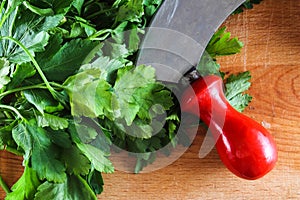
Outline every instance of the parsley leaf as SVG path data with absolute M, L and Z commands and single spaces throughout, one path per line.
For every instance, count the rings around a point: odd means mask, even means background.
M 235 54 L 240 52 L 241 48 L 243 47 L 243 43 L 240 41 L 239 41 L 237 37 L 231 38 L 231 34 L 230 32 L 226 32 L 226 27 L 222 27 L 224 28 L 220 28 L 213 36 L 208 44 L 206 48 L 207 53 L 213 58 L 215 59 L 218 56 L 222 56 Z
M 69 174 L 80 175 L 86 175 L 89 173 L 90 167 L 90 162 L 85 155 L 83 155 L 81 151 L 74 145 L 73 145 L 69 148 L 64 149 L 62 153 L 61 158 L 65 163 L 67 170 L 67 171 Z
M 17 182 L 12 186 L 12 192 L 7 195 L 5 199 L 7 200 L 26 199 L 34 199 L 35 194 L 37 190 L 37 189 L 41 183 L 41 182 L 35 170 L 34 170 L 28 166 L 27 162 L 25 167 L 24 172 Z
M 82 199 L 97 200 L 96 196 L 87 183 L 83 178 L 77 175 L 69 175 L 64 183 L 55 183 L 46 181 L 41 185 L 38 187 L 38 191 L 35 196 L 34 200 L 55 199 L 71 200 L 78 199 Z
M 150 66 L 132 66 L 145 28 L 163 0 L 119 0 L 109 1 L 65 0 L 32 0 L 28 1 L 18 0 L 2 1 L 0 8 L 0 149 L 11 149 L 14 153 L 23 155 L 25 168 L 22 176 L 12 188 L 13 192 L 7 195 L 7 199 L 96 199 L 96 195 L 103 191 L 103 181 L 101 173 L 113 173 L 114 168 L 109 158 L 111 149 L 115 145 L 131 153 L 138 153 L 133 171 L 137 173 L 155 160 L 157 150 L 167 147 L 163 153 L 169 155 L 172 148 L 179 144 L 186 145 L 188 139 L 181 135 L 177 138 L 177 131 L 181 123 L 179 105 L 171 91 L 156 80 L 154 69 Z M 220 66 L 216 60 L 218 56 L 229 55 L 239 52 L 243 45 L 223 28 L 216 32 L 207 47 L 207 51 L 197 67 L 201 75 L 220 73 Z M 241 111 L 250 102 L 250 96 L 243 93 L 248 87 L 249 78 L 246 74 L 228 77 L 226 84 L 227 96 L 234 107 Z M 255 0 L 247 0 L 245 6 L 250 7 Z
M 92 169 L 91 171 L 86 178 L 87 181 L 90 187 L 91 187 L 95 194 L 101 194 L 103 190 L 103 186 L 104 184 L 102 176 L 100 172 L 96 170 Z
M 45 18 L 40 18 L 25 11 L 25 12 L 21 14 L 17 21 L 16 19 L 17 13 L 13 12 L 10 16 L 9 20 L 5 21 L 2 29 L 1 27 L 1 36 L 11 36 L 22 43 L 28 50 L 32 55 L 35 55 L 35 52 L 39 52 L 43 51 L 48 42 L 49 38 L 49 34 L 45 30 L 41 30 L 41 26 L 45 23 Z M 11 62 L 20 64 L 26 62 L 31 61 L 27 54 L 17 45 L 11 41 L 1 39 L 0 44 L 0 55 L 5 57 Z M 0 19 L 2 17 L 0 12 Z
M 36 8 L 51 9 L 54 15 L 55 14 L 66 14 L 72 6 L 73 0 L 66 0 L 62 1 L 58 0 L 50 0 L 52 1 L 46 0 L 41 0 L 43 1 L 37 0 L 30 0 L 30 3 L 36 7 Z
M 94 139 L 95 140 L 98 135 L 97 131 L 94 128 L 87 125 L 85 125 L 81 123 L 82 124 L 78 124 L 74 125 L 76 126 L 77 133 L 79 138 L 81 142 L 87 144 L 87 143 L 91 143 Z
M 111 162 L 107 157 L 109 156 L 109 152 L 105 152 L 100 146 L 99 148 L 91 143 L 83 143 L 85 142 L 89 142 L 95 138 L 96 138 L 94 133 L 97 133 L 94 131 L 90 129 L 92 128 L 88 127 L 84 127 L 80 124 L 78 129 L 78 124 L 74 124 L 68 128 L 71 134 L 71 137 L 73 141 L 84 156 L 86 156 L 96 170 L 100 172 L 111 173 L 115 170 Z M 88 131 L 93 133 L 86 136 L 83 135 L 85 135 L 84 128 L 85 130 L 89 129 L 90 130 Z
M 2 124 L 1 120 L 0 122 L 2 127 L 0 129 L 0 150 L 4 149 L 5 145 L 10 146 L 15 146 L 15 141 L 14 141 L 11 133 L 13 128 L 14 128 L 17 123 L 17 121 L 15 120 L 9 124 L 4 123 Z M 1 119 L 3 119 L 3 114 L 4 113 L 0 112 Z
M 155 72 L 153 68 L 140 65 L 134 69 L 132 66 L 118 70 L 117 78 L 115 84 L 113 88 L 120 106 L 121 117 L 125 119 L 127 125 L 131 125 L 136 116 L 140 110 L 141 106 L 142 106 L 138 99 L 134 98 L 133 94 L 134 94 L 137 88 L 144 88 L 148 86 L 148 84 L 155 82 Z
M 70 76 L 75 74 L 75 73 L 80 67 L 85 59 L 92 51 L 96 46 L 97 48 L 98 43 L 87 40 L 78 39 L 72 40 L 66 43 L 62 46 L 58 43 L 53 43 L 56 41 L 61 41 L 60 38 L 53 38 L 54 40 L 50 45 L 46 47 L 46 49 L 43 54 L 39 56 L 37 60 L 41 67 L 43 71 L 49 80 L 58 81 L 63 81 Z
M 133 97 L 137 103 L 138 102 L 139 102 L 140 108 L 137 114 L 140 119 L 143 119 L 150 120 L 154 117 L 153 112 L 159 114 L 163 114 L 165 110 L 168 110 L 174 105 L 172 100 L 171 93 L 170 91 L 164 89 L 164 86 L 156 83 L 152 83 L 154 84 L 149 84 L 145 87 L 141 88 L 137 88 L 137 90 L 133 93 Z
M 248 90 L 251 84 L 249 81 L 251 78 L 250 72 L 246 71 L 247 72 L 240 73 L 236 75 L 230 75 L 226 80 L 225 89 L 226 87 L 225 94 L 225 95 L 231 105 L 239 111 L 242 112 L 248 105 L 251 102 L 252 98 L 249 94 L 244 94 L 243 95 L 244 91 Z
M 259 4 L 259 3 L 263 1 L 261 0 L 246 0 L 240 7 L 236 9 L 233 13 L 234 14 L 242 13 L 245 9 L 252 9 L 254 6 L 254 4 Z
M 81 66 L 79 71 L 83 71 L 89 69 L 97 69 L 101 71 L 101 73 L 98 73 L 100 78 L 107 80 L 108 82 L 112 82 L 113 80 L 114 72 L 119 69 L 124 67 L 124 64 L 120 61 L 117 59 L 111 59 L 110 57 L 101 55 L 101 56 L 92 62 Z
M 111 92 L 112 88 L 110 84 L 104 79 L 100 78 L 101 74 L 100 70 L 94 69 L 87 69 L 75 75 L 70 77 L 66 80 L 65 85 L 68 89 L 69 97 L 70 95 L 71 110 L 73 116 L 82 116 L 94 118 L 96 117 L 100 117 L 104 115 L 112 119 L 114 118 L 114 110 L 112 100 L 113 102 L 113 93 Z
M 243 43 L 236 38 L 238 37 L 232 38 L 230 32 L 226 32 L 226 27 L 223 27 L 216 31 L 207 46 L 205 51 L 202 56 L 196 68 L 197 69 L 197 73 L 201 76 L 212 75 L 212 74 L 219 75 L 223 73 L 220 70 L 220 64 L 217 63 L 217 57 L 231 55 L 239 53 L 243 46 Z
M 76 145 L 81 151 L 90 161 L 96 170 L 100 172 L 110 173 L 114 172 L 114 168 L 111 162 L 107 157 L 108 155 L 106 154 L 101 150 L 89 144 L 77 143 Z
M 54 112 L 63 110 L 64 107 L 53 98 L 49 92 L 45 90 L 36 89 L 34 90 L 27 90 L 23 92 L 24 96 L 27 100 L 30 103 L 35 106 L 38 111 L 42 114 L 43 114 L 46 112 L 52 113 Z
M 25 153 L 24 157 L 25 161 L 30 159 L 30 163 L 32 167 L 37 173 L 40 179 L 42 180 L 45 178 L 50 181 L 58 182 L 62 182 L 66 179 L 65 169 L 64 165 L 58 160 L 58 153 L 55 148 L 47 134 L 46 130 L 41 128 L 37 126 L 35 120 L 31 120 L 27 122 L 25 121 L 20 123 L 12 130 L 12 134 L 14 139 L 18 145 L 18 146 L 22 148 Z
M 20 65 L 15 66 L 17 67 L 16 68 L 11 76 L 11 82 L 7 85 L 7 89 L 9 90 L 20 86 L 23 82 L 25 80 L 35 75 L 36 71 L 34 67 L 29 63 L 24 63 Z
M 2 90 L 4 86 L 8 84 L 11 80 L 11 78 L 9 76 L 11 69 L 11 67 L 9 63 L 6 59 L 2 58 L 0 60 L 0 91 Z
M 59 117 L 59 116 L 54 115 L 46 113 L 42 114 L 44 115 L 38 115 L 37 118 L 37 125 L 40 127 L 50 127 L 54 130 L 64 129 L 68 128 L 69 124 L 67 119 Z
M 198 62 L 197 69 L 196 67 L 198 73 L 202 76 L 216 74 L 217 76 L 220 72 L 220 65 L 215 61 L 217 60 L 213 59 L 209 53 L 205 51 L 202 56 L 199 63 Z
M 143 2 L 138 0 L 131 0 L 133 1 L 128 1 L 124 4 L 119 7 L 119 10 L 116 16 L 115 23 L 121 22 L 127 20 L 125 21 L 136 22 L 141 22 L 141 18 L 144 12 Z

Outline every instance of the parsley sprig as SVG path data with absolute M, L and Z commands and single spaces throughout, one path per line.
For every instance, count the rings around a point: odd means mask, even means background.
M 103 181 L 101 173 L 113 173 L 114 167 L 109 157 L 114 146 L 133 153 L 143 153 L 136 157 L 136 173 L 155 160 L 155 151 L 171 143 L 174 148 L 178 143 L 175 136 L 180 124 L 179 105 L 171 91 L 164 85 L 155 79 L 155 70 L 150 66 L 134 66 L 133 63 L 145 28 L 161 3 L 161 0 L 98 0 L 94 1 L 78 0 L 54 0 L 50 1 L 30 0 L 3 0 L 0 6 L 0 150 L 6 150 L 23 156 L 24 173 L 12 188 L 8 188 L 0 176 L 0 185 L 7 193 L 6 200 L 17 199 L 96 199 L 103 189 Z M 220 66 L 217 62 L 218 57 L 238 53 L 243 45 L 237 38 L 233 38 L 222 27 L 212 38 L 197 68 L 201 75 L 220 73 Z M 235 76 L 225 77 L 226 87 L 226 94 L 233 106 L 241 112 L 252 98 L 243 92 L 249 88 L 250 73 L 246 72 Z M 166 156 L 172 149 L 167 149 Z

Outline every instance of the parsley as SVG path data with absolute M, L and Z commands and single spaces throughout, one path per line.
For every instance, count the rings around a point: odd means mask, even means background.
M 206 50 L 202 56 L 198 65 L 196 69 L 198 73 L 202 76 L 212 74 L 219 75 L 223 76 L 225 84 L 225 95 L 229 101 L 230 104 L 236 109 L 241 112 L 248 106 L 252 99 L 250 95 L 243 93 L 250 88 L 251 83 L 250 82 L 251 77 L 250 72 L 246 71 L 237 75 L 232 74 L 228 77 L 224 77 L 225 75 L 221 70 L 220 64 L 218 64 L 217 59 L 218 57 L 236 54 L 240 52 L 243 46 L 243 42 L 239 41 L 237 37 L 231 38 L 231 34 L 228 32 L 226 32 L 226 27 L 222 27 L 214 34 L 207 46 Z
M 10 70 L 11 70 L 11 66 L 10 66 L 8 61 L 6 59 L 2 58 L 0 61 L 0 92 L 4 87 L 4 86 L 8 84 L 11 80 L 9 76 Z
M 23 174 L 15 184 L 13 185 L 12 190 L 13 192 L 7 194 L 6 200 L 25 199 L 34 199 L 35 193 L 37 192 L 37 188 L 41 185 L 41 181 L 39 179 L 37 174 L 28 164 L 28 162 L 26 162 Z
M 254 6 L 254 4 L 258 4 L 263 0 L 246 0 L 242 5 L 233 12 L 233 14 L 237 14 L 242 12 L 246 9 L 252 9 Z
M 222 27 L 224 28 L 221 28 L 214 34 L 206 48 L 206 52 L 214 59 L 218 56 L 223 56 L 235 54 L 240 52 L 241 48 L 243 47 L 243 43 L 238 40 L 238 38 L 229 38 L 231 37 L 231 33 L 230 32 L 226 32 L 226 27 Z
M 24 173 L 11 189 L 5 186 L 0 176 L 0 182 L 8 193 L 6 199 L 96 199 L 96 195 L 103 191 L 102 173 L 112 173 L 115 169 L 109 157 L 115 146 L 132 153 L 141 153 L 136 156 L 136 165 L 133 171 L 137 173 L 156 159 L 156 151 L 171 143 L 171 148 L 166 148 L 164 154 L 169 155 L 172 147 L 189 140 L 183 137 L 178 140 L 175 136 L 181 121 L 178 102 L 171 91 L 155 79 L 155 70 L 150 66 L 132 66 L 139 46 L 141 35 L 162 1 L 158 0 L 121 0 L 109 1 L 62 0 L 43 1 L 3 0 L 0 6 L 0 149 L 10 151 L 23 157 Z M 239 52 L 243 45 L 237 38 L 233 38 L 222 28 L 214 34 L 198 67 L 199 73 L 203 75 L 220 73 L 220 66 L 217 62 L 218 56 L 231 55 Z M 248 89 L 250 76 L 247 72 L 236 76 L 231 76 L 226 79 L 226 94 L 233 106 L 242 111 L 252 98 L 243 92 Z
M 231 55 L 239 53 L 243 46 L 243 42 L 239 41 L 237 37 L 233 38 L 231 38 L 231 34 L 228 32 L 226 32 L 226 27 L 222 27 L 214 34 L 207 46 L 205 51 L 202 56 L 198 65 L 196 68 L 198 72 L 201 76 L 203 76 L 211 74 L 216 74 L 216 75 L 220 74 L 220 66 L 217 62 L 217 58 L 221 56 L 224 56 Z
M 252 98 L 249 94 L 242 94 L 250 88 L 251 83 L 249 82 L 251 78 L 250 72 L 246 71 L 247 72 L 240 73 L 236 75 L 231 75 L 226 79 L 226 83 L 225 86 L 226 90 L 225 94 L 231 105 L 239 111 L 242 112 L 248 105 L 251 102 Z

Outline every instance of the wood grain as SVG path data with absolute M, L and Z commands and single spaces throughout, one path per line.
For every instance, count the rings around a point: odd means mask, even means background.
M 205 134 L 200 131 L 190 148 L 177 160 L 169 166 L 154 172 L 135 175 L 117 171 L 113 174 L 104 174 L 105 188 L 103 193 L 98 199 L 112 200 L 141 199 L 170 199 L 174 200 L 205 199 L 300 199 L 300 62 L 300 0 L 287 0 L 283 1 L 273 0 L 265 0 L 252 10 L 247 11 L 242 14 L 229 17 L 224 24 L 233 36 L 237 36 L 244 42 L 245 46 L 240 54 L 219 59 L 223 70 L 232 73 L 246 70 L 250 70 L 252 75 L 252 86 L 249 92 L 254 98 L 251 104 L 244 113 L 257 121 L 269 124 L 269 129 L 277 143 L 279 154 L 279 160 L 274 170 L 263 178 L 255 181 L 247 181 L 236 177 L 229 172 L 220 161 L 215 148 L 204 158 L 199 160 L 198 153 Z M 5 152 L 0 152 L 0 172 L 10 186 L 18 179 L 22 172 L 21 159 Z M 4 193 L 0 188 L 0 199 L 4 198 Z

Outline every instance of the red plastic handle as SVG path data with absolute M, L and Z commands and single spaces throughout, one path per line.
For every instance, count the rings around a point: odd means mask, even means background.
M 229 170 L 239 177 L 252 180 L 257 179 L 263 176 L 273 169 L 278 158 L 277 149 L 274 140 L 269 132 L 261 125 L 252 119 L 235 110 L 228 102 L 223 92 L 223 82 L 221 78 L 215 75 L 211 75 L 203 78 L 199 79 L 192 83 L 192 87 L 187 89 L 184 93 L 181 100 L 182 111 L 191 113 L 196 115 L 207 125 L 208 125 L 215 139 L 217 151 L 222 161 Z

